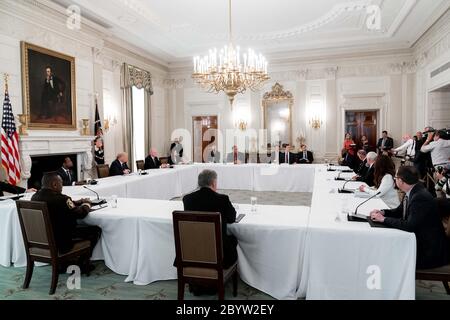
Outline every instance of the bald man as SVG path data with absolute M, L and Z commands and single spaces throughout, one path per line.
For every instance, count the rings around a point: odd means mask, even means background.
M 111 163 L 110 170 L 110 176 L 112 176 L 125 175 L 130 174 L 131 170 L 129 168 L 127 164 L 128 160 L 128 154 L 124 152 L 118 154 L 116 160 Z
M 148 156 L 145 159 L 144 169 L 146 170 L 151 169 L 157 169 L 161 168 L 162 165 L 158 157 L 158 150 L 157 152 L 156 148 L 151 148 L 151 149 Z

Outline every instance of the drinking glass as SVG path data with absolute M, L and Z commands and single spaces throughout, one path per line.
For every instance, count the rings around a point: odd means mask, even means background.
M 111 204 L 112 208 L 117 208 L 117 195 L 112 195 L 111 198 Z
M 257 197 L 251 197 L 251 211 L 252 213 L 256 213 L 257 211 Z

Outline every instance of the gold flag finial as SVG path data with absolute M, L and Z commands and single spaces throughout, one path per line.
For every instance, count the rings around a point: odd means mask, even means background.
M 4 73 L 4 80 L 5 88 L 5 92 L 8 93 L 8 86 L 9 74 L 5 73 Z

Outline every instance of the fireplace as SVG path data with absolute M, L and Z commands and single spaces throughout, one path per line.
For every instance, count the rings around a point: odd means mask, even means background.
M 38 156 L 32 156 L 31 159 L 32 164 L 31 171 L 31 176 L 28 180 L 27 187 L 30 188 L 41 189 L 41 181 L 44 174 L 48 172 L 53 172 L 61 168 L 63 161 L 66 157 L 70 157 L 74 165 L 73 169 L 75 181 L 78 181 L 77 158 L 77 154 L 66 154 L 62 155 Z
M 94 137 L 88 136 L 62 136 L 37 136 L 32 135 L 28 136 L 21 136 L 19 146 L 21 158 L 21 174 L 22 176 L 21 187 L 40 187 L 42 175 L 46 172 L 55 171 L 61 167 L 64 157 L 70 156 L 74 165 L 73 171 L 77 180 L 84 180 L 92 178 L 93 152 L 93 141 Z

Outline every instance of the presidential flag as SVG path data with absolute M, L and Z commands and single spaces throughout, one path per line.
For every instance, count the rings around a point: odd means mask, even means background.
M 96 102 L 95 119 L 95 124 L 94 131 L 96 136 L 99 137 L 103 136 L 103 131 L 101 122 L 99 113 L 97 99 Z
M 9 96 L 7 89 L 5 92 L 5 97 L 3 105 L 3 111 L 1 129 L 1 164 L 7 174 L 7 181 L 13 185 L 17 185 L 20 181 L 20 168 L 19 145 L 19 136 L 17 132 Z

